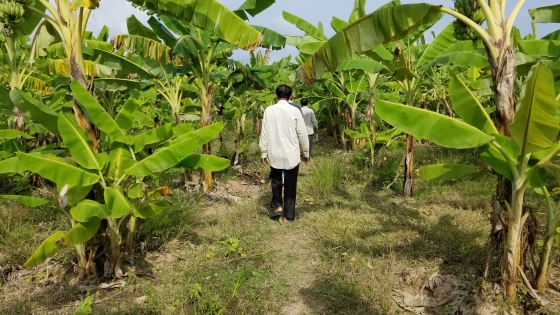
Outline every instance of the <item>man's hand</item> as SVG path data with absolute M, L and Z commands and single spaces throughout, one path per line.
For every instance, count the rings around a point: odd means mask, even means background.
M 303 157 L 303 160 L 307 166 L 308 163 L 309 165 L 310 159 L 309 157 Z
M 264 166 L 267 166 L 268 164 L 268 158 L 261 158 L 261 161 Z

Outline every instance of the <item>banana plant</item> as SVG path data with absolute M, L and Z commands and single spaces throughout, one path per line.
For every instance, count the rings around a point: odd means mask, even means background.
M 537 63 L 532 69 L 523 86 L 519 107 L 513 122 L 508 128 L 511 132 L 512 138 L 501 135 L 498 128 L 490 118 L 484 108 L 458 76 L 451 80 L 450 95 L 454 110 L 463 121 L 456 120 L 443 115 L 416 108 L 383 101 L 378 101 L 377 112 L 380 117 L 393 126 L 417 137 L 426 139 L 443 146 L 453 148 L 468 148 L 481 147 L 481 157 L 489 166 L 513 182 L 512 198 L 505 203 L 506 215 L 500 224 L 507 224 L 507 239 L 503 255 L 503 281 L 506 298 L 511 301 L 515 296 L 519 266 L 521 232 L 529 213 L 523 213 L 523 201 L 527 187 L 540 188 L 546 177 L 545 168 L 553 157 L 560 153 L 560 145 L 556 142 L 560 127 L 555 117 L 557 108 L 554 92 L 554 78 L 551 70 L 541 63 Z M 448 179 L 476 172 L 476 167 L 461 165 L 439 165 L 426 167 L 418 174 L 427 179 Z
M 133 99 L 129 99 L 113 120 L 105 110 L 78 81 L 72 81 L 71 89 L 77 100 L 94 123 L 109 139 L 110 147 L 101 147 L 106 151 L 98 153 L 94 151 L 87 134 L 77 123 L 74 117 L 64 113 L 58 115 L 56 121 L 59 132 L 74 161 L 49 155 L 42 156 L 23 153 L 18 153 L 17 162 L 22 168 L 37 174 L 56 183 L 59 191 L 58 206 L 72 227 L 67 231 L 58 231 L 45 240 L 25 264 L 26 268 L 36 266 L 55 253 L 57 249 L 63 246 L 75 246 L 79 265 L 88 274 L 97 274 L 93 261 L 97 248 L 106 244 L 107 267 L 104 272 L 105 276 L 115 275 L 122 276 L 121 265 L 121 258 L 127 254 L 130 258 L 134 253 L 134 242 L 136 230 L 136 219 L 150 219 L 172 205 L 161 197 L 168 194 L 168 188 L 162 187 L 151 189 L 143 182 L 148 175 L 163 172 L 174 167 L 185 167 L 218 170 L 229 166 L 229 161 L 215 157 L 197 154 L 195 150 L 216 136 L 223 129 L 223 124 L 215 124 L 196 130 L 192 127 L 173 127 L 171 123 L 154 129 L 128 134 L 136 119 L 137 104 Z M 124 221 L 128 222 L 128 234 L 126 238 L 127 253 L 122 253 L 120 249 Z M 97 234 L 103 220 L 108 229 L 104 232 L 108 240 L 99 240 Z M 156 148 L 155 153 L 150 155 L 143 153 L 148 148 Z M 95 199 L 90 199 L 92 190 L 101 190 L 101 194 L 94 195 Z M 86 254 L 86 243 L 89 247 L 89 255 Z

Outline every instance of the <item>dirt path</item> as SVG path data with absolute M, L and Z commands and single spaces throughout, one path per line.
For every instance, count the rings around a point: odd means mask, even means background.
M 319 302 L 315 303 L 308 293 L 316 279 L 316 269 L 320 263 L 320 256 L 303 220 L 292 223 L 284 224 L 277 229 L 271 230 L 268 238 L 264 239 L 266 248 L 270 248 L 269 257 L 270 264 L 274 266 L 272 274 L 276 279 L 282 279 L 286 286 L 289 293 L 279 310 L 274 310 L 271 314 L 293 315 L 308 314 L 313 314 L 322 308 Z M 245 204 L 262 197 L 267 191 L 269 184 L 265 184 L 257 178 L 242 175 L 228 181 L 215 189 L 213 193 L 208 196 L 205 209 L 201 215 L 208 218 L 213 218 L 232 210 L 232 206 Z

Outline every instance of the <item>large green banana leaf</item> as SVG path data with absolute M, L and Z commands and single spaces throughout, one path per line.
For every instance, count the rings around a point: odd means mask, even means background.
M 0 203 L 7 201 L 16 201 L 26 206 L 31 207 L 37 207 L 48 203 L 50 201 L 40 198 L 27 196 L 19 195 L 0 195 Z
M 254 28 L 261 32 L 264 38 L 261 44 L 261 47 L 269 48 L 278 49 L 285 47 L 286 43 L 286 37 L 268 28 L 260 26 L 254 25 L 252 25 Z
M 131 144 L 122 129 L 120 128 L 106 111 L 84 87 L 78 81 L 73 81 L 70 85 L 72 91 L 75 97 L 85 110 L 90 118 L 96 126 L 98 128 L 109 135 L 113 141 L 123 142 L 121 143 Z
M 101 50 L 94 50 L 94 55 L 90 57 L 97 63 L 105 66 L 111 69 L 117 70 L 120 78 L 125 77 L 129 75 L 137 75 L 141 79 L 150 80 L 154 78 L 154 75 L 147 70 L 141 66 L 115 53 L 109 53 L 105 51 Z
M 353 52 L 362 54 L 386 43 L 401 39 L 419 29 L 422 25 L 431 23 L 441 18 L 440 6 L 435 6 L 427 4 L 407 4 L 378 10 L 349 25 L 327 41 L 318 51 L 309 58 L 299 71 L 300 75 L 305 82 L 313 82 L 319 78 L 326 72 L 334 72 L 340 63 L 353 58 Z
M 310 23 L 303 19 L 297 16 L 283 10 L 282 14 L 283 18 L 288 22 L 294 25 L 299 29 L 303 31 L 307 34 L 315 38 L 320 41 L 325 41 L 328 39 L 322 31 Z
M 108 160 L 108 167 L 107 177 L 115 181 L 126 175 L 125 171 L 135 165 L 135 162 L 129 149 L 128 145 L 116 142 L 112 144 L 112 145 Z
M 435 59 L 418 70 L 422 72 L 426 71 L 434 65 L 454 65 L 466 68 L 471 67 L 482 69 L 489 67 L 489 63 L 487 57 L 475 52 L 456 51 L 439 56 Z
M 105 218 L 110 215 L 110 213 L 106 205 L 102 205 L 95 201 L 91 200 L 83 200 L 70 210 L 70 213 L 75 221 L 80 222 L 88 222 L 92 217 L 96 217 L 101 219 Z
M 186 158 L 175 166 L 187 169 L 197 171 L 210 171 L 215 172 L 223 170 L 227 168 L 230 164 L 230 160 L 222 158 L 216 156 L 201 154 L 191 154 Z
M 130 201 L 126 198 L 120 188 L 116 188 L 108 187 L 104 192 L 104 197 L 107 208 L 110 212 L 112 217 L 116 219 L 120 218 L 132 213 L 134 207 Z
M 134 215 L 134 216 L 142 218 L 150 218 L 154 217 L 161 212 L 171 207 L 173 205 L 172 204 L 165 200 L 161 200 L 156 202 L 155 202 L 144 205 L 137 208 L 133 211 Z
M 120 91 L 135 90 L 142 91 L 151 85 L 152 85 L 151 81 L 143 82 L 139 81 L 120 78 L 96 78 L 94 82 L 95 88 L 99 90 L 112 91 Z
M 454 180 L 469 174 L 474 174 L 478 172 L 478 167 L 469 165 L 451 164 L 437 164 L 423 167 L 418 171 L 417 175 L 421 178 L 428 180 Z
M 126 21 L 127 22 L 127 26 L 128 32 L 130 35 L 135 35 L 146 38 L 150 38 L 151 39 L 159 42 L 160 40 L 157 34 L 151 29 L 142 24 L 134 15 L 129 16 Z
M 85 171 L 81 169 L 52 158 L 23 153 L 18 153 L 18 161 L 28 170 L 54 182 L 58 184 L 67 184 L 70 186 L 86 186 L 94 184 L 99 181 L 99 176 Z
M 348 21 L 352 23 L 366 16 L 365 7 L 367 0 L 355 0 L 354 6 L 351 13 L 350 17 Z
M 238 9 L 233 12 L 245 20 L 249 20 L 247 14 L 248 14 L 254 17 L 268 8 L 276 2 L 275 0 L 246 0 Z
M 39 24 L 43 19 L 43 15 L 39 14 L 38 11 L 43 13 L 47 10 L 41 2 L 37 1 L 32 5 L 36 11 L 31 10 L 26 8 L 25 13 L 23 17 L 24 21 L 16 27 L 16 33 L 22 32 L 25 35 L 29 35 L 33 34 Z
M 260 44 L 262 40 L 262 34 L 233 12 L 216 0 L 207 0 L 203 1 L 195 0 L 168 0 L 164 1 L 156 0 L 127 0 L 134 4 L 148 9 L 160 14 L 176 18 L 182 22 L 188 24 L 192 23 L 195 26 L 212 33 L 229 43 L 245 50 L 252 50 L 257 48 Z
M 7 140 L 11 140 L 16 139 L 20 137 L 27 139 L 33 139 L 34 137 L 17 130 L 13 129 L 2 129 L 4 130 L 0 130 L 0 139 Z
M 176 44 L 177 39 L 175 35 L 166 27 L 159 21 L 154 17 L 152 15 L 148 21 L 148 23 L 152 29 L 157 35 L 157 37 L 163 40 L 165 45 L 172 47 Z
M 352 59 L 346 61 L 342 63 L 337 67 L 337 71 L 361 70 L 366 72 L 372 74 L 378 73 L 385 69 L 387 69 L 386 66 L 379 62 L 373 60 L 367 59 Z
M 59 247 L 59 242 L 64 235 L 64 232 L 58 230 L 45 240 L 36 250 L 29 259 L 25 262 L 24 267 L 27 268 L 31 268 L 36 266 L 42 263 L 49 257 L 53 255 Z
M 54 133 L 58 133 L 58 127 L 57 123 L 58 117 L 58 113 L 57 113 L 48 107 L 44 105 L 31 96 L 29 93 L 20 90 L 14 89 L 10 93 L 10 97 L 16 107 L 28 118 L 36 122 L 41 124 L 51 132 Z
M 522 40 L 518 41 L 519 51 L 526 54 L 531 56 L 542 57 L 555 57 L 560 55 L 560 41 L 550 40 Z
M 542 7 L 531 9 L 529 11 L 531 17 L 535 23 L 560 23 L 560 4 L 550 6 Z
M 158 151 L 152 155 L 141 161 L 127 171 L 128 174 L 140 177 L 149 175 L 149 174 L 161 172 L 174 166 L 189 156 L 194 150 L 215 137 L 223 129 L 224 125 L 220 122 L 201 128 L 190 133 L 175 140 L 167 147 Z
M 101 219 L 97 217 L 92 217 L 88 222 L 84 222 L 78 223 L 71 229 L 65 233 L 61 240 L 61 244 L 66 246 L 83 244 L 92 238 L 97 232 L 100 226 Z
M 105 154 L 98 154 L 93 151 L 91 144 L 91 139 L 85 130 L 67 118 L 65 114 L 60 114 L 58 120 L 58 126 L 60 133 L 65 145 L 68 147 L 75 161 L 83 167 L 87 169 L 96 170 L 103 170 L 107 157 Z
M 18 173 L 22 173 L 26 170 L 21 163 L 19 163 L 18 157 L 13 157 L 0 161 L 0 174 Z
M 376 105 L 376 113 L 384 120 L 396 128 L 421 139 L 427 139 L 435 143 L 445 147 L 460 149 L 477 147 L 485 144 L 493 140 L 493 137 L 486 134 L 472 126 L 464 122 L 436 113 L 426 110 L 404 105 L 379 100 Z
M 477 98 L 459 78 L 456 76 L 451 79 L 449 89 L 449 94 L 453 110 L 467 123 L 475 127 L 489 135 L 494 135 L 499 133 L 488 114 Z
M 417 69 L 421 68 L 425 65 L 430 63 L 435 60 L 455 42 L 456 40 L 453 35 L 454 31 L 454 27 L 452 23 L 451 23 L 440 32 L 433 40 L 422 54 L 420 58 L 416 61 L 415 68 Z
M 131 139 L 134 145 L 134 152 L 136 153 L 141 151 L 146 148 L 150 148 L 162 143 L 170 139 L 173 135 L 172 128 L 172 124 L 167 124 L 160 127 L 143 131 L 136 134 L 131 137 Z
M 130 97 L 124 104 L 115 118 L 115 122 L 126 134 L 133 127 L 137 112 L 138 107 L 136 103 L 136 99 Z
M 513 123 L 509 127 L 512 137 L 517 143 L 521 149 L 522 157 L 526 154 L 541 150 L 550 147 L 557 137 L 560 130 L 560 126 L 555 117 L 556 116 L 557 106 L 554 89 L 554 77 L 552 71 L 542 63 L 538 63 L 532 69 L 522 89 L 521 98 Z

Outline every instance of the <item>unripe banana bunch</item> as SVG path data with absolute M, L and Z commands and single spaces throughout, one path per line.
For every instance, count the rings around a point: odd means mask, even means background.
M 16 2 L 21 4 L 24 5 L 32 5 L 34 2 L 34 0 L 15 0 Z
M 481 24 L 485 19 L 484 15 L 478 4 L 477 0 L 455 0 L 455 7 L 456 11 L 464 15 L 472 20 L 478 24 Z M 479 35 L 472 30 L 472 29 L 462 22 L 457 19 L 454 23 L 454 35 L 456 39 L 461 40 L 471 40 L 475 41 L 480 39 Z
M 25 2 L 32 2 L 32 0 L 22 0 L 18 1 L 10 0 L 0 0 L 0 22 L 4 24 L 7 28 L 21 24 L 25 21 L 24 17 L 25 9 L 22 3 Z

